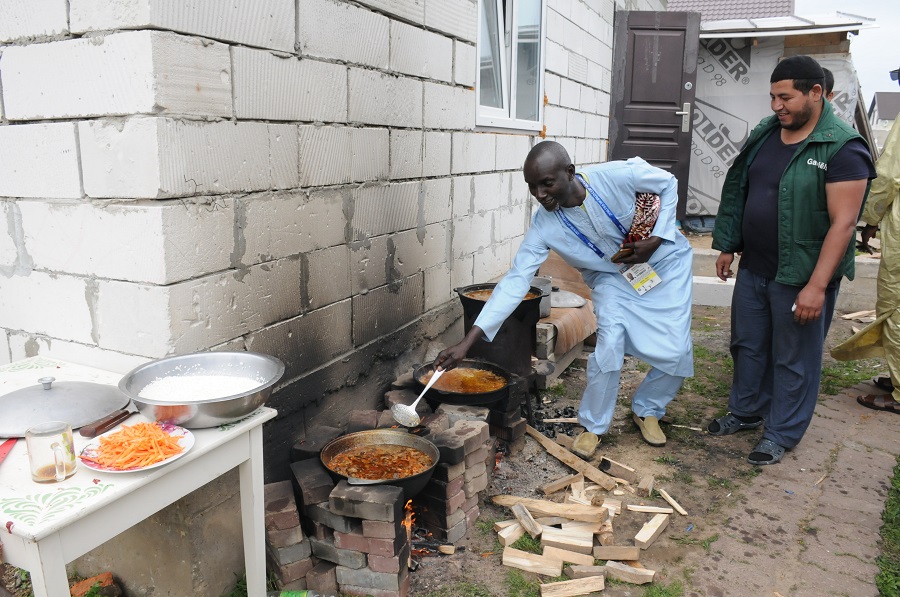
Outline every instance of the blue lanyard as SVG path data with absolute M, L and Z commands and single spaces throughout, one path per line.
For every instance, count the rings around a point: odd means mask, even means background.
M 576 174 L 579 181 L 586 190 L 591 196 L 600 206 L 606 214 L 624 236 L 628 236 L 629 232 L 616 217 L 611 210 L 598 194 L 587 182 L 580 174 Z
M 605 258 L 604 253 L 582 233 L 574 225 L 562 212 L 559 207 L 555 212 L 557 216 L 578 238 L 598 255 L 601 259 Z

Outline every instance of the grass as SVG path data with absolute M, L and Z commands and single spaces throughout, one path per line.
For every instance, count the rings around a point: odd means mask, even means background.
M 543 551 L 540 539 L 535 539 L 526 534 L 525 534 L 511 545 L 512 548 L 540 555 Z
M 900 597 L 900 456 L 894 470 L 889 493 L 882 516 L 883 524 L 880 531 L 881 538 L 880 543 L 881 552 L 876 561 L 879 568 L 879 572 L 876 577 L 876 584 L 882 597 Z
M 820 385 L 820 394 L 834 395 L 863 381 L 869 380 L 885 369 L 882 359 L 865 359 L 856 361 L 835 362 L 822 368 L 822 375 Z
M 725 478 L 721 478 L 713 476 L 707 476 L 706 478 L 708 486 L 711 489 L 719 488 L 726 489 L 733 489 L 734 485 L 730 479 Z
M 697 545 L 703 548 L 705 552 L 709 553 L 712 544 L 719 539 L 719 534 L 715 534 L 705 539 L 701 539 L 685 536 L 687 535 L 673 536 L 671 537 L 678 545 Z
M 673 581 L 672 583 L 667 585 L 657 584 L 652 585 L 645 590 L 642 597 L 682 597 L 684 594 L 684 588 L 680 581 Z
M 727 398 L 730 394 L 733 372 L 733 360 L 728 352 L 711 350 L 699 344 L 694 344 L 694 354 L 695 376 L 686 379 L 679 393 L 689 393 L 708 398 Z
M 518 570 L 514 569 L 510 569 L 507 574 L 506 583 L 508 591 L 508 597 L 540 597 L 540 592 L 539 583 L 535 581 L 530 581 Z

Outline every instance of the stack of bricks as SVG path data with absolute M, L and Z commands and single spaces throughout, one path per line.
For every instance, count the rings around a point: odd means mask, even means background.
M 509 448 L 509 453 L 519 453 L 524 447 L 527 420 L 522 416 L 521 407 L 530 399 L 527 379 L 514 375 L 510 378 L 509 393 L 507 397 L 490 405 L 488 420 L 491 435 L 507 443 Z
M 315 559 L 311 557 L 311 543 L 304 535 L 298 510 L 290 480 L 265 485 L 264 489 L 266 544 L 268 567 L 274 574 L 282 590 L 303 590 L 308 588 L 306 576 L 316 563 Z
M 342 480 L 337 486 L 319 460 L 311 458 L 291 464 L 298 495 L 301 499 L 303 516 L 310 533 L 308 539 L 314 558 L 319 562 L 306 574 L 307 588 L 327 594 L 368 595 L 375 597 L 404 597 L 408 594 L 410 545 L 406 529 L 403 525 L 405 500 L 402 488 L 386 485 L 353 486 Z
M 436 539 L 453 543 L 463 537 L 468 529 L 472 527 L 479 515 L 479 493 L 487 488 L 496 455 L 494 441 L 490 436 L 487 422 L 488 410 L 482 407 L 465 407 L 441 405 L 435 414 L 448 416 L 452 426 L 433 435 L 431 439 L 440 451 L 440 459 L 430 481 L 415 499 L 416 521 L 418 525 L 429 530 Z

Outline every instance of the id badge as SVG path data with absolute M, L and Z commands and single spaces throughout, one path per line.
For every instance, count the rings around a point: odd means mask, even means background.
M 641 264 L 623 265 L 619 268 L 619 272 L 638 293 L 640 295 L 644 294 L 654 287 L 661 283 L 661 279 L 652 267 L 647 263 L 639 263 Z

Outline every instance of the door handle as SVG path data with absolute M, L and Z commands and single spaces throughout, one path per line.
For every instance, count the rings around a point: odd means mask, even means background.
M 682 111 L 677 111 L 673 114 L 677 115 L 682 116 L 681 132 L 688 133 L 690 129 L 690 125 L 691 105 L 689 101 L 683 104 Z

